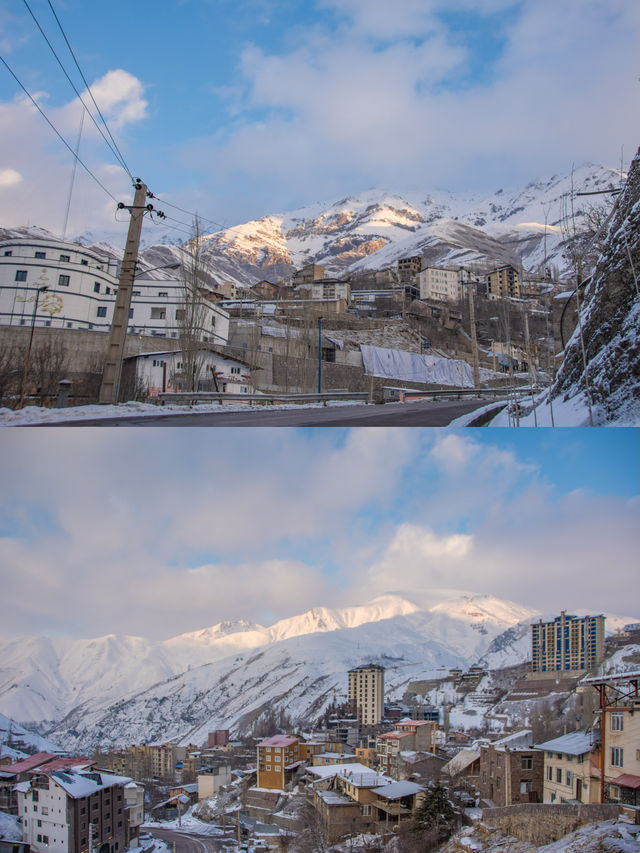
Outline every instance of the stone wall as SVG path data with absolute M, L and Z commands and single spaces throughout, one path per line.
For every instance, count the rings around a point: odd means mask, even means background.
M 582 825 L 617 818 L 620 808 L 614 804 L 586 804 L 582 805 L 564 804 L 519 804 L 511 806 L 483 809 L 483 821 L 503 834 L 539 845 L 549 844 L 572 832 Z

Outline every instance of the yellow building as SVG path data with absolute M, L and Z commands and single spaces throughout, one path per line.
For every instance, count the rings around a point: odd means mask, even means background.
M 257 787 L 278 790 L 284 790 L 285 786 L 291 779 L 293 774 L 300 764 L 300 741 L 297 737 L 286 735 L 276 735 L 262 741 L 257 747 Z
M 376 725 L 382 721 L 384 714 L 384 668 L 378 665 L 371 664 L 358 667 L 348 672 L 349 684 L 348 695 L 349 701 L 355 708 L 359 722 L 363 725 Z
M 600 803 L 599 745 L 593 732 L 576 731 L 538 745 L 535 748 L 544 751 L 543 803 Z

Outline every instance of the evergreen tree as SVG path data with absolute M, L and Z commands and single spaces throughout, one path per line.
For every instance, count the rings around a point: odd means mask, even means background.
M 453 807 L 449 801 L 446 789 L 439 783 L 437 783 L 426 790 L 422 802 L 416 811 L 415 817 L 415 821 L 417 828 L 422 829 L 440 828 L 451 824 L 455 816 L 455 812 Z

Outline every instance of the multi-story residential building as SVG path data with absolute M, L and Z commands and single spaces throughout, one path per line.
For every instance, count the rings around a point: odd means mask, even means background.
M 36 853 L 122 853 L 127 848 L 128 834 L 124 786 L 132 780 L 105 773 L 70 768 L 35 775 L 28 781 L 18 783 L 18 810 L 22 822 L 24 839 Z
M 208 733 L 208 747 L 211 748 L 219 746 L 226 746 L 229 742 L 229 730 L 216 730 L 216 731 Z
M 442 268 L 428 267 L 420 271 L 418 278 L 419 283 L 420 299 L 426 299 L 442 301 L 459 301 L 464 297 L 463 278 L 463 270 L 457 270 Z
M 520 298 L 520 284 L 518 272 L 512 265 L 504 265 L 490 272 L 487 277 L 487 294 L 489 299 L 510 298 Z
M 341 299 L 348 303 L 351 298 L 351 286 L 349 281 L 340 279 L 330 278 L 325 278 L 321 280 L 314 281 L 311 286 L 311 295 L 312 299 L 327 300 Z
M 124 786 L 125 809 L 128 825 L 128 845 L 130 848 L 139 846 L 139 833 L 140 827 L 144 821 L 144 805 L 145 793 L 144 786 L 139 783 L 132 781 L 128 781 Z
M 435 752 L 436 742 L 436 723 L 429 721 L 403 720 L 394 725 L 396 730 L 378 735 L 376 739 L 376 765 L 380 771 L 397 780 L 407 778 L 412 772 L 411 762 L 406 762 L 402 753 Z
M 35 772 L 47 772 L 67 767 L 81 768 L 86 769 L 92 766 L 91 760 L 85 757 L 66 757 L 62 758 L 58 755 L 49 753 L 37 753 L 12 763 L 4 764 L 0 769 L 0 810 L 16 815 L 18 814 L 18 802 L 15 787 L 17 783 L 28 781 Z
M 543 803 L 565 802 L 600 803 L 599 778 L 599 741 L 595 739 L 593 732 L 577 731 L 537 745 L 535 748 L 544 752 Z
M 294 287 L 311 284 L 324 278 L 325 272 L 325 267 L 315 264 L 309 264 L 296 272 L 293 277 L 292 283 Z
M 480 745 L 480 762 L 478 786 L 482 799 L 490 800 L 497 806 L 504 806 L 519 803 L 541 802 L 543 794 L 543 770 L 544 758 L 543 753 L 531 746 L 531 731 L 525 730 L 505 737 L 497 741 Z
M 384 714 L 384 668 L 378 665 L 371 664 L 359 666 L 349 671 L 348 676 L 349 681 L 348 694 L 349 703 L 354 707 L 359 721 L 361 725 L 376 725 L 382 721 Z
M 568 614 L 563 610 L 560 615 L 550 622 L 540 622 L 531 626 L 532 659 L 531 672 L 557 672 L 578 671 L 589 669 L 602 661 L 604 656 L 604 643 L 605 619 L 604 615 L 579 617 Z
M 262 741 L 257 746 L 257 788 L 284 790 L 286 784 L 291 781 L 293 774 L 300 764 L 300 741 L 297 737 L 285 735 L 276 735 Z
M 640 669 L 622 674 L 584 679 L 582 685 L 589 685 L 598 691 L 600 712 L 601 764 L 602 777 L 601 788 L 602 801 L 618 802 L 629 805 L 640 806 Z
M 74 243 L 41 239 L 12 239 L 0 241 L 0 324 L 90 330 L 108 332 L 111 324 L 118 285 L 118 261 Z M 179 279 L 152 279 L 142 272 L 134 280 L 128 331 L 133 334 L 178 338 L 184 315 L 184 285 Z M 197 335 L 204 342 L 226 345 L 229 337 L 229 314 L 216 304 L 213 292 L 204 287 L 201 292 L 202 306 L 199 313 Z
M 400 258 L 397 263 L 398 279 L 401 284 L 408 284 L 412 283 L 414 279 L 420 272 L 422 268 L 422 256 L 409 256 L 411 257 Z

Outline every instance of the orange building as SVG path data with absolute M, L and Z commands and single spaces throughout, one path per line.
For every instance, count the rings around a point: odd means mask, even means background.
M 278 790 L 283 790 L 301 763 L 301 744 L 299 738 L 287 735 L 276 735 L 262 741 L 257 747 L 257 787 Z

